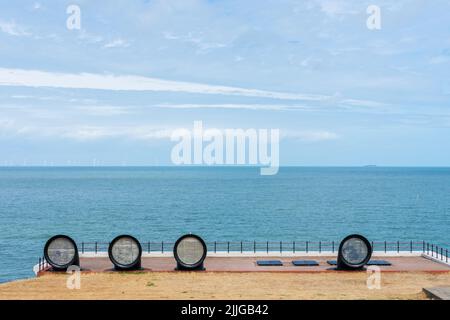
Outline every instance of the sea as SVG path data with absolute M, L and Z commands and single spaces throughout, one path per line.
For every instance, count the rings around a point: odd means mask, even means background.
M 359 233 L 375 241 L 429 241 L 450 248 L 450 168 L 354 167 L 282 167 L 275 176 L 261 176 L 257 167 L 167 167 L 0 167 L 0 282 L 33 277 L 32 268 L 43 254 L 43 248 L 47 239 L 56 234 L 67 234 L 79 242 L 107 242 L 121 234 L 132 234 L 141 241 L 175 241 L 181 234 L 192 233 L 200 235 L 207 241 L 338 241 L 348 234 Z

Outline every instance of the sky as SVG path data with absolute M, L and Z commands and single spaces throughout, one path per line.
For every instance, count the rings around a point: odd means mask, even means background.
M 171 131 L 180 128 L 192 129 L 194 121 L 202 121 L 205 128 L 280 129 L 280 165 L 355 166 L 372 164 L 391 166 L 450 166 L 450 0 L 425 1 L 413 0 L 381 1 L 305 0 L 219 0 L 13 1 L 0 0 L 0 165 L 171 165 L 170 152 L 174 145 L 170 138 Z M 369 5 L 380 7 L 381 29 L 371 30 L 366 26 Z M 80 28 L 68 29 L 69 5 L 80 7 Z

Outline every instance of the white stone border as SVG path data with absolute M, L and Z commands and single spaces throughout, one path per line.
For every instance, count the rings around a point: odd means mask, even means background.
M 448 263 L 446 260 L 446 256 L 438 254 L 438 256 L 433 256 L 429 254 L 423 253 L 421 256 L 434 262 L 435 262 L 449 266 L 450 266 L 450 260 Z

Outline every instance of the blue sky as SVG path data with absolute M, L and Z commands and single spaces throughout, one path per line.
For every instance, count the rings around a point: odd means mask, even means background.
M 437 0 L 431 5 L 426 1 L 410 0 L 388 1 L 344 1 L 338 0 L 282 1 L 204 1 L 196 0 L 132 1 L 19 1 L 1 1 L 0 8 L 0 165 L 91 165 L 147 165 L 170 164 L 170 151 L 174 144 L 169 138 L 171 131 L 179 127 L 192 128 L 194 120 L 202 120 L 205 128 L 278 128 L 281 134 L 280 155 L 282 165 L 393 165 L 448 166 L 450 162 L 450 1 Z M 67 6 L 77 4 L 81 10 L 81 30 L 66 29 Z M 366 26 L 368 5 L 378 5 L 381 9 L 381 30 L 369 30 Z

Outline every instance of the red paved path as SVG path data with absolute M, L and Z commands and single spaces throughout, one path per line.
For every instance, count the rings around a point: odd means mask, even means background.
M 262 257 L 208 257 L 205 261 L 205 266 L 207 271 L 230 272 L 256 272 L 265 271 L 288 272 L 335 272 L 334 267 L 327 264 L 326 260 L 335 260 L 335 257 L 321 257 Z M 380 258 L 374 257 L 374 259 L 383 259 L 392 263 L 392 266 L 380 266 L 381 271 L 393 271 L 397 272 L 410 271 L 439 272 L 450 272 L 450 266 L 435 262 L 420 256 L 413 256 L 409 257 L 386 257 Z M 175 261 L 173 257 L 142 257 L 142 266 L 144 270 L 160 272 L 163 271 L 173 271 L 176 265 Z M 108 257 L 95 257 L 91 258 L 81 258 L 80 262 L 83 270 L 96 272 L 111 271 L 113 266 Z M 307 267 L 293 266 L 291 260 L 306 260 L 304 259 L 318 261 L 320 266 Z M 281 260 L 284 265 L 280 266 L 261 267 L 256 265 L 256 260 Z

